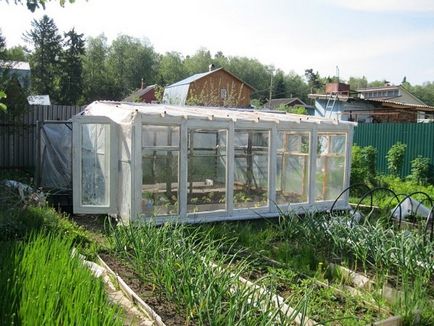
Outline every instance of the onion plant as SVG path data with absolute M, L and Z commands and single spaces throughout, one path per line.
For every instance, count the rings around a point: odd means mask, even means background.
M 289 325 L 296 318 L 297 310 L 290 316 L 286 316 L 272 301 L 269 293 L 263 292 L 256 287 L 247 286 L 239 281 L 239 276 L 246 270 L 248 263 L 242 259 L 237 259 L 236 268 L 233 262 L 236 257 L 231 254 L 222 254 L 222 248 L 231 244 L 213 240 L 206 232 L 179 225 L 166 225 L 158 228 L 151 224 L 144 224 L 140 226 L 117 227 L 113 232 L 112 239 L 115 250 L 132 264 L 143 280 L 150 282 L 155 286 L 171 301 L 176 303 L 181 313 L 191 322 L 203 325 Z

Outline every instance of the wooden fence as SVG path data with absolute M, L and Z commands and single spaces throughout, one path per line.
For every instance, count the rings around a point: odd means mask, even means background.
M 26 108 L 22 114 L 12 119 L 4 114 L 0 115 L 0 168 L 24 168 L 31 169 L 35 167 L 36 161 L 35 155 L 37 142 L 37 122 L 52 120 L 67 120 L 81 111 L 83 107 L 75 106 L 69 106 L 53 105 L 51 106 L 30 106 Z

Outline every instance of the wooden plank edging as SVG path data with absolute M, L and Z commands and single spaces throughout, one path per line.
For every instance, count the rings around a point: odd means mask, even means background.
M 159 315 L 144 301 L 130 288 L 120 276 L 111 269 L 99 255 L 97 257 L 98 263 L 102 265 L 105 270 L 115 278 L 120 288 L 125 295 L 135 304 L 142 310 L 149 315 L 150 318 L 159 326 L 166 326 Z

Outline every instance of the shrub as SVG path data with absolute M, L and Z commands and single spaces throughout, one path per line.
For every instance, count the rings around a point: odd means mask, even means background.
M 430 176 L 430 170 L 431 168 L 430 163 L 430 159 L 425 157 L 418 156 L 418 157 L 411 161 L 411 172 L 410 179 L 417 183 L 422 185 L 426 185 L 428 183 Z
M 351 178 L 351 184 L 357 184 L 361 183 L 370 184 L 374 184 L 376 175 L 376 163 L 377 149 L 372 146 L 361 147 L 357 145 L 353 145 L 352 150 L 352 155 Z
M 399 176 L 404 161 L 405 153 L 407 146 L 407 145 L 400 142 L 398 142 L 392 146 L 389 150 L 386 156 L 388 169 L 391 175 L 395 176 Z

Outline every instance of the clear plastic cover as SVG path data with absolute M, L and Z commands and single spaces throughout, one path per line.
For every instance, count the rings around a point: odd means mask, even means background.
M 110 125 L 104 124 L 81 124 L 82 131 L 81 146 L 82 155 L 81 168 L 82 195 L 81 198 L 81 205 L 105 206 L 109 204 L 109 180 L 110 176 L 109 171 L 109 154 Z
M 234 134 L 235 159 L 234 166 L 235 171 L 234 182 L 234 208 L 253 208 L 264 207 L 268 205 L 268 163 L 269 141 L 269 131 L 245 130 L 236 130 Z
M 318 155 L 316 165 L 316 177 L 315 181 L 316 185 L 316 195 L 315 197 L 317 201 L 330 200 L 334 200 L 344 188 L 345 166 L 345 158 L 346 136 L 345 134 L 318 133 Z
M 308 132 L 300 133 L 280 132 L 278 139 L 276 181 L 276 200 L 277 204 L 303 203 L 308 201 L 309 171 L 309 150 L 310 144 Z
M 224 129 L 220 130 L 194 129 L 189 132 L 188 145 L 188 185 L 187 208 L 189 213 L 195 212 L 212 211 L 226 209 L 226 173 L 227 151 L 227 131 Z

